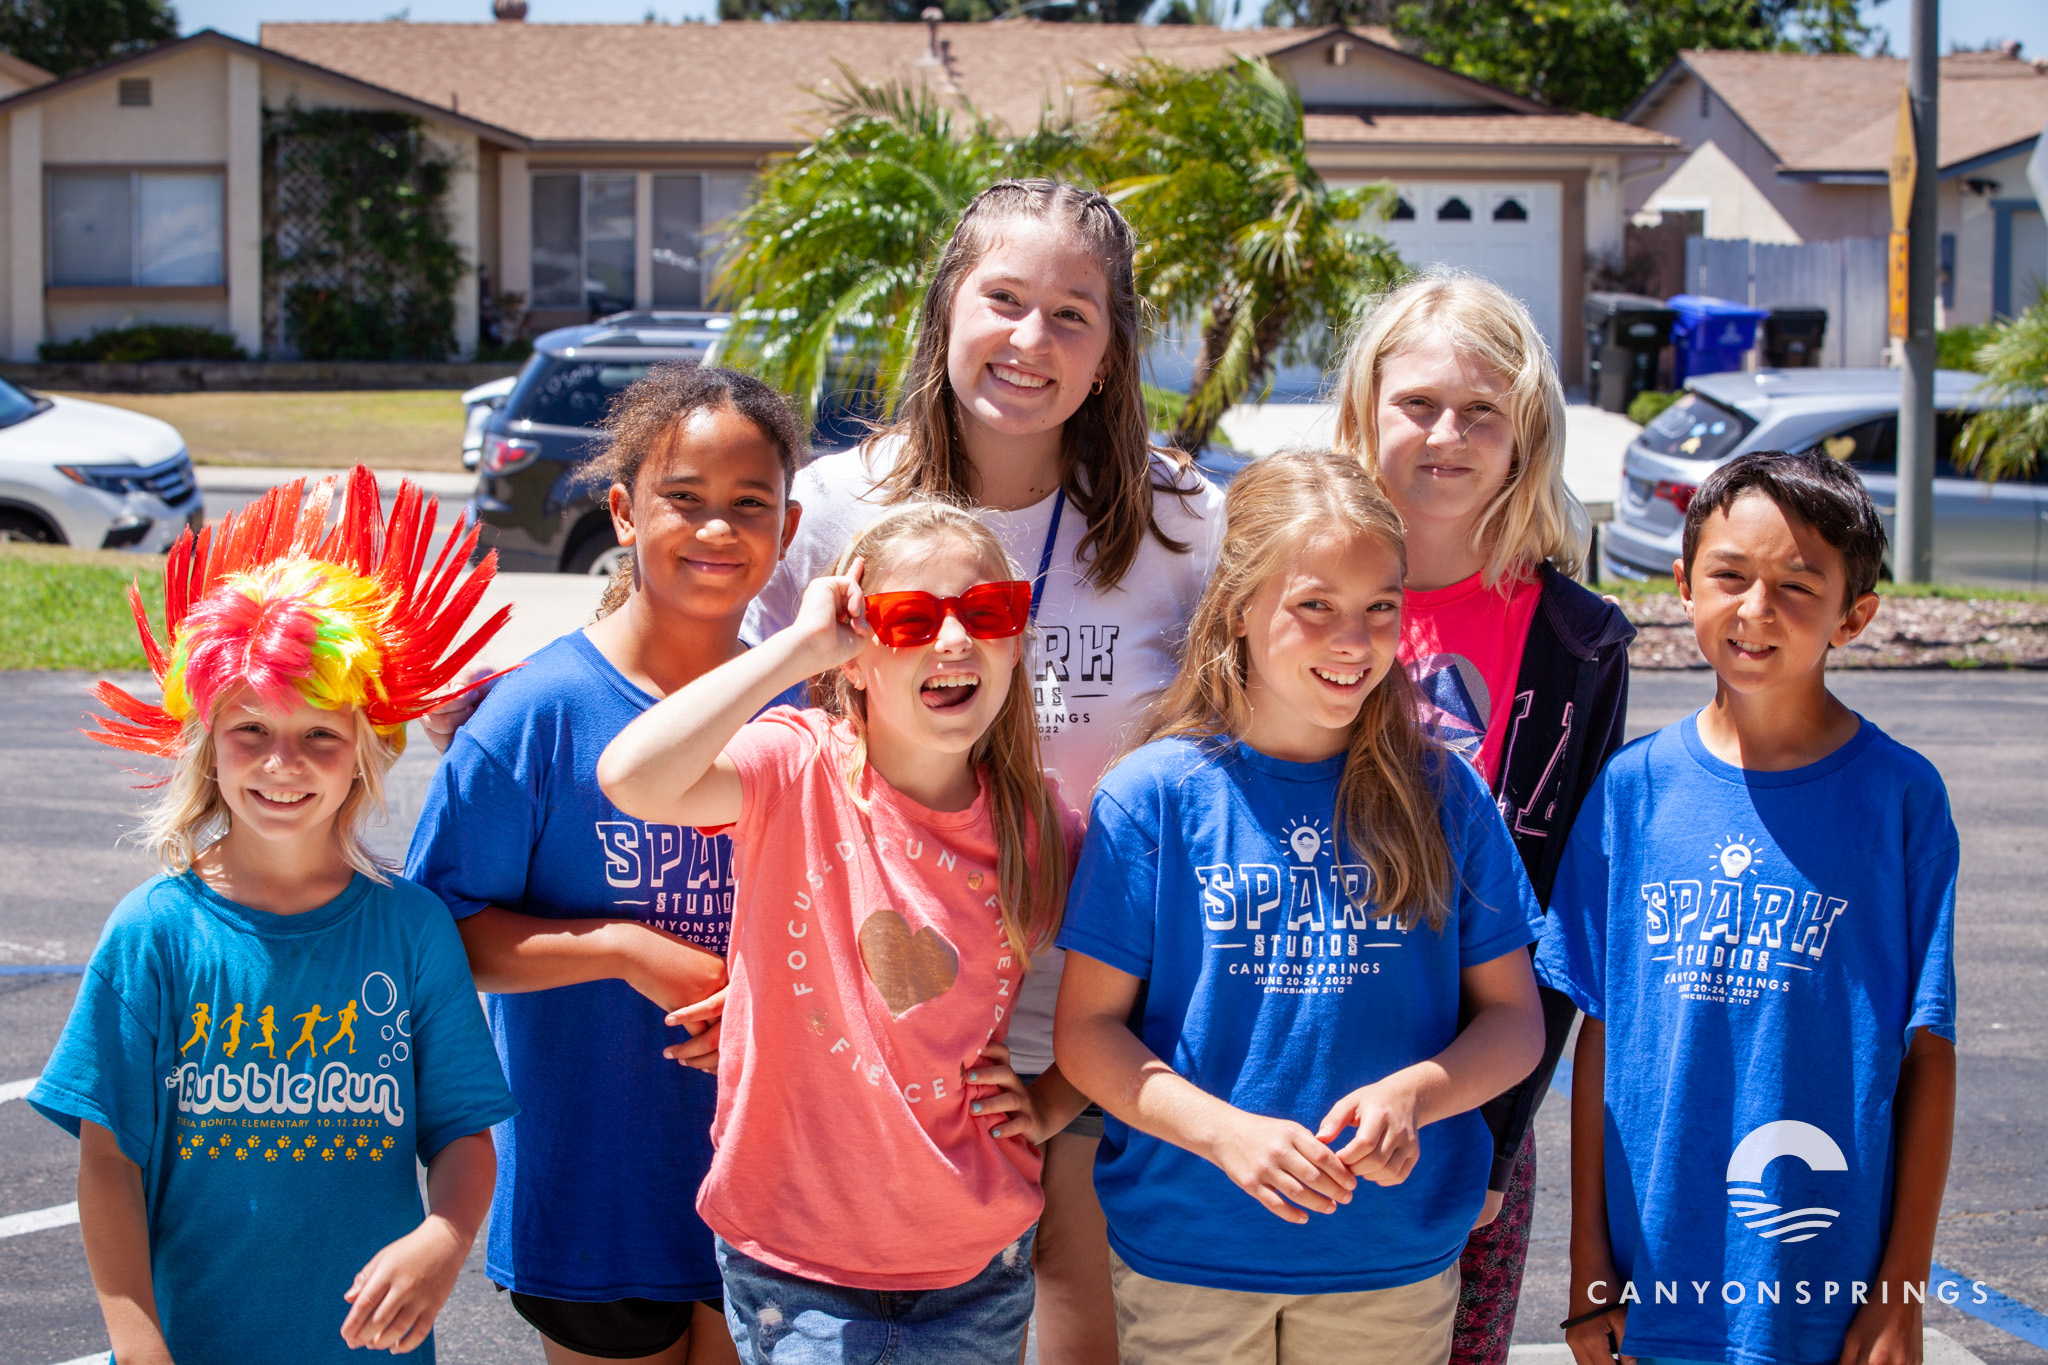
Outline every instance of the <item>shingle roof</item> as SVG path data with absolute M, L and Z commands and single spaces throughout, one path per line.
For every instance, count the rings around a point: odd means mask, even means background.
M 1269 55 L 1317 41 L 1338 31 L 1016 22 L 940 25 L 950 56 L 944 66 L 931 62 L 923 24 L 845 23 L 633 25 L 358 23 L 266 23 L 260 32 L 263 46 L 518 132 L 543 144 L 706 144 L 755 149 L 798 146 L 819 123 L 819 87 L 841 80 L 841 66 L 868 80 L 901 80 L 965 98 L 1014 130 L 1030 128 L 1048 103 L 1065 106 L 1093 80 L 1096 70 L 1150 55 L 1188 66 L 1214 65 L 1234 54 Z M 1589 116 L 1535 112 L 1541 107 L 1445 72 L 1445 84 L 1499 104 L 1497 113 L 1314 114 L 1322 141 L 1376 144 L 1635 147 L 1675 145 L 1661 135 Z M 1389 32 L 1355 27 L 1350 34 L 1399 53 Z
M 1905 59 L 1848 55 L 1686 51 L 1680 57 L 1776 155 L 1784 172 L 1883 172 L 1893 144 L 1899 97 L 1907 76 Z M 2048 73 L 2019 58 L 1996 51 L 1955 54 L 1940 60 L 1939 119 L 1939 164 L 1952 167 L 2038 136 L 2048 119 Z
M 1569 113 L 1533 114 L 1478 112 L 1467 114 L 1426 114 L 1395 112 L 1362 114 L 1310 112 L 1304 122 L 1311 143 L 1364 144 L 1388 148 L 1511 147 L 1638 152 L 1678 148 L 1678 140 L 1656 131 L 1585 114 Z

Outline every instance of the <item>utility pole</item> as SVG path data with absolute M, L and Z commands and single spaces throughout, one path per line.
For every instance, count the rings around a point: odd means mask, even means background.
M 1931 581 L 1935 428 L 1934 385 L 1936 362 L 1934 311 L 1937 272 L 1938 98 L 1938 0 L 1912 0 L 1907 102 L 1910 110 L 1914 168 L 1906 227 L 1906 315 L 1901 348 L 1901 382 L 1893 555 L 1893 571 L 1901 582 L 1922 583 Z

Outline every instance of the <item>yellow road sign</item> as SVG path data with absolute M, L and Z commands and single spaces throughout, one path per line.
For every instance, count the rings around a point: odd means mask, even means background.
M 1896 229 L 1889 234 L 1888 307 L 1888 333 L 1891 337 L 1903 339 L 1909 332 L 1908 309 L 1908 281 L 1909 235 L 1904 229 Z
M 1902 86 L 1889 172 L 1892 225 L 1896 232 L 1904 232 L 1908 225 L 1918 164 L 1913 113 L 1909 91 Z M 1903 329 L 1895 328 L 1894 335 L 1903 335 Z

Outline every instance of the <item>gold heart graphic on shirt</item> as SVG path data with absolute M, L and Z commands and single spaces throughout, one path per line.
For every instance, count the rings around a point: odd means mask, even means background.
M 868 917 L 859 930 L 858 941 L 864 966 L 893 1017 L 899 1017 L 916 1005 L 940 997 L 956 983 L 960 963 L 956 950 L 930 926 L 912 932 L 903 916 L 892 910 L 881 910 Z

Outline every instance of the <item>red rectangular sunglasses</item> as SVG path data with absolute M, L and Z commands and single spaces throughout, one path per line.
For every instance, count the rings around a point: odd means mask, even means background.
M 935 640 L 948 613 L 957 617 L 969 637 L 987 640 L 1007 638 L 1022 633 L 1030 619 L 1031 585 L 1021 580 L 977 584 L 958 596 L 944 598 L 919 590 L 870 594 L 864 598 L 866 618 L 878 642 L 891 647 L 921 646 Z

